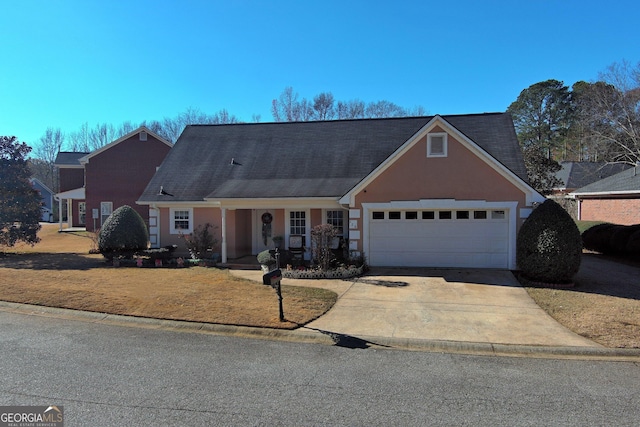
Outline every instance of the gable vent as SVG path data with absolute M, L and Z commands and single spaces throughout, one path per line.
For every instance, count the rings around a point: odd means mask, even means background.
M 142 141 L 147 141 L 147 132 L 143 131 L 141 132 L 140 132 L 139 136 L 139 140 Z

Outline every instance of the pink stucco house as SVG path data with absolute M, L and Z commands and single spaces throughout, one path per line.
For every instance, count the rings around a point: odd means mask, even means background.
M 545 199 L 528 184 L 524 163 L 510 115 L 505 113 L 307 122 L 187 126 L 175 145 L 138 200 L 139 205 L 149 208 L 151 246 L 184 245 L 179 236 L 206 222 L 216 224 L 223 262 L 274 247 L 273 237 L 283 237 L 285 249 L 294 240 L 310 244 L 312 227 L 325 223 L 333 224 L 347 243 L 352 255 L 364 255 L 371 266 L 515 268 L 515 243 L 518 230 L 535 205 Z
M 173 145 L 145 127 L 140 127 L 132 132 L 92 152 L 60 152 L 57 157 L 55 163 L 59 170 L 60 182 L 60 192 L 55 196 L 59 203 L 61 212 L 63 212 L 63 203 L 66 204 L 67 220 L 68 227 L 84 228 L 88 231 L 93 231 L 98 229 L 115 208 L 125 205 L 130 205 L 139 212 L 147 222 L 149 210 L 134 204 L 137 200 Z M 62 215 L 60 215 L 60 229 L 63 229 Z

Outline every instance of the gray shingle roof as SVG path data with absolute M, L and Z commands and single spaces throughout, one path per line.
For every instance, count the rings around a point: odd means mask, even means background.
M 556 177 L 563 182 L 564 188 L 571 189 L 575 189 L 580 188 L 597 181 L 613 175 L 631 167 L 630 165 L 621 163 L 611 164 L 604 162 L 574 162 L 566 161 L 561 163 L 561 169 L 556 173 Z
M 206 198 L 220 199 L 229 198 L 341 197 L 351 189 L 434 117 L 421 117 L 304 122 L 232 124 L 228 125 L 195 125 L 187 126 L 140 198 L 141 202 L 168 201 L 200 201 Z M 475 115 L 441 116 L 448 122 L 471 139 L 496 159 L 526 182 L 526 172 L 510 115 L 505 113 Z M 161 186 L 175 197 L 157 195 Z M 241 165 L 231 165 L 232 158 Z
M 90 153 L 84 152 L 59 152 L 55 160 L 54 164 L 57 166 L 80 166 L 81 164 L 78 160 Z
M 578 189 L 572 194 L 597 193 L 630 192 L 635 192 L 640 193 L 640 167 L 631 167 L 622 172 L 608 177 Z

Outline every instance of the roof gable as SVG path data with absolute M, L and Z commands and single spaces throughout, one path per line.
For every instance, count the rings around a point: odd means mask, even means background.
M 353 197 L 391 166 L 396 160 L 405 154 L 429 133 L 438 128 L 453 136 L 463 146 L 527 194 L 527 198 L 537 196 L 534 201 L 542 198 L 536 191 L 529 186 L 525 179 L 508 168 L 496 158 L 441 116 L 436 115 L 422 128 L 392 154 L 377 168 L 340 199 L 340 203 L 353 203 Z M 482 135 L 478 127 L 469 127 L 469 130 L 483 141 L 494 141 L 495 145 L 488 145 L 504 159 L 510 161 L 517 166 L 518 159 L 523 163 L 521 152 L 515 138 L 515 133 L 506 132 L 505 134 L 515 139 L 511 141 L 503 135 L 493 131 L 497 127 L 487 127 L 484 131 L 486 135 Z M 515 167 L 519 172 L 525 168 Z M 457 121 L 464 125 L 464 121 Z M 463 116 L 454 116 L 453 119 Z
M 351 190 L 438 116 L 420 117 L 304 122 L 234 124 L 228 125 L 193 125 L 187 126 L 140 198 L 140 202 L 169 202 L 256 198 L 341 197 Z M 525 183 L 526 173 L 510 115 L 502 113 L 444 117 L 439 119 L 471 141 L 487 156 Z M 174 197 L 158 195 L 161 186 Z
M 83 165 L 89 162 L 91 158 L 96 156 L 105 151 L 123 142 L 140 133 L 144 132 L 170 147 L 174 146 L 170 142 L 161 137 L 144 126 L 141 126 L 135 130 L 102 147 L 87 154 L 79 159 L 79 162 Z

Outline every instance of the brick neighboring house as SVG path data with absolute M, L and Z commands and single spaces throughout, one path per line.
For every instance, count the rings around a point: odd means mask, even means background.
M 604 221 L 616 224 L 627 225 L 640 224 L 640 165 L 626 169 L 619 173 L 583 187 L 571 193 L 571 196 L 575 197 L 578 202 L 578 219 L 588 221 Z
M 569 194 L 580 188 L 623 171 L 631 166 L 627 164 L 618 163 L 596 162 L 584 162 L 565 161 L 560 162 L 561 168 L 554 176 L 561 181 L 561 185 L 552 189 L 551 193 L 548 197 L 562 205 L 575 220 L 579 219 L 578 205 L 576 199 Z
M 135 203 L 173 145 L 145 127 L 140 127 L 132 132 L 90 153 L 76 152 L 60 152 L 55 163 L 59 169 L 60 179 L 60 193 L 56 194 L 56 198 L 59 202 L 61 213 L 65 202 L 67 207 L 67 226 L 84 228 L 88 231 L 93 231 L 99 228 L 114 209 L 124 205 L 129 205 L 138 211 L 148 224 L 149 210 L 139 206 Z M 60 231 L 64 228 L 61 214 L 60 219 Z
M 186 249 L 179 235 L 191 233 L 197 226 L 208 222 L 215 225 L 222 262 L 272 248 L 281 237 L 285 249 L 295 248 L 302 243 L 305 259 L 310 259 L 311 229 L 320 224 L 333 224 L 353 256 L 364 255 L 371 266 L 401 266 L 515 268 L 515 243 L 518 230 L 535 205 L 545 199 L 528 184 L 524 163 L 511 116 L 505 113 L 281 123 L 259 123 L 187 126 L 137 202 L 149 208 L 151 245 L 157 247 L 177 243 L 181 252 Z

